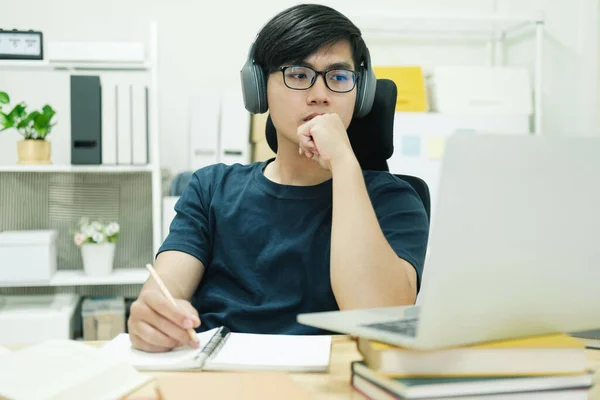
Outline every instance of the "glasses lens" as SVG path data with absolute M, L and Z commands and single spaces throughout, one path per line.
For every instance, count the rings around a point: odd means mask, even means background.
M 289 87 L 295 89 L 306 89 L 310 87 L 315 77 L 315 72 L 311 69 L 306 67 L 298 66 L 293 66 L 285 69 L 284 74 L 285 84 Z
M 330 70 L 326 75 L 327 84 L 332 91 L 341 92 L 346 92 L 352 90 L 354 86 L 355 82 L 355 76 L 354 72 L 347 70 Z

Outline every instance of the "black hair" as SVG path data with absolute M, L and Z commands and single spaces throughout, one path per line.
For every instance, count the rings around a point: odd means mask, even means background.
M 333 8 L 317 4 L 301 4 L 289 8 L 274 16 L 262 29 L 256 39 L 254 57 L 255 62 L 261 66 L 266 73 L 272 72 L 286 63 L 298 63 L 304 60 L 324 45 L 331 45 L 341 40 L 346 40 L 350 43 L 355 69 L 361 65 L 366 52 L 366 45 L 362 39 L 360 29 L 345 16 Z

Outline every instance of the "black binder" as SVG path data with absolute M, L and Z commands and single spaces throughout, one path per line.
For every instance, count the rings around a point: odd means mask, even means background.
M 99 76 L 90 76 L 72 75 L 70 80 L 71 128 L 71 164 L 82 165 L 98 165 L 102 164 L 102 148 L 101 137 L 102 133 L 101 100 L 101 85 Z

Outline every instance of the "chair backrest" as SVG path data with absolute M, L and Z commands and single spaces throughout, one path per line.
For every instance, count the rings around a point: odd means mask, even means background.
M 410 184 L 420 198 L 424 206 L 428 219 L 430 221 L 430 213 L 431 205 L 430 192 L 427 183 L 423 180 L 415 176 L 409 175 L 395 174 L 395 176 L 401 179 Z
M 347 131 L 352 148 L 363 170 L 389 171 L 387 160 L 393 155 L 393 137 L 395 110 L 397 95 L 397 88 L 394 82 L 388 79 L 378 79 L 374 101 L 371 111 L 362 118 L 356 118 L 351 121 Z M 430 195 L 428 186 L 425 181 L 415 176 L 396 174 L 396 176 L 410 184 L 419 196 L 426 210 L 428 218 L 430 217 Z M 276 130 L 269 115 L 266 125 L 266 139 L 271 149 L 277 153 L 277 139 Z

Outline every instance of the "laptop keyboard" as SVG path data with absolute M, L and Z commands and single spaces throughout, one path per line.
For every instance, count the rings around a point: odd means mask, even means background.
M 390 321 L 379 323 L 365 324 L 361 326 L 370 328 L 382 330 L 390 332 L 402 334 L 407 336 L 416 337 L 416 330 L 418 322 L 417 317 L 412 319 L 404 319 L 400 320 Z

